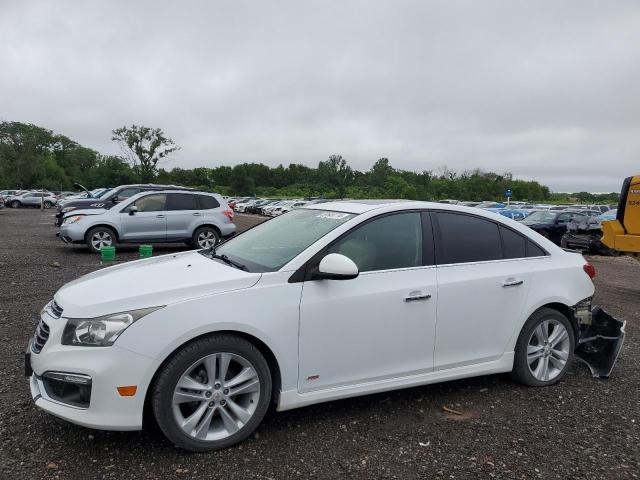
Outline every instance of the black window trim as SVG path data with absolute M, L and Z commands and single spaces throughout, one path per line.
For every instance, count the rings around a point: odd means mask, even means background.
M 435 239 L 433 235 L 433 226 L 429 209 L 414 209 L 398 210 L 379 214 L 365 220 L 354 226 L 336 238 L 326 245 L 308 260 L 292 274 L 287 283 L 298 283 L 312 280 L 313 273 L 318 266 L 320 261 L 327 253 L 328 249 L 343 238 L 359 228 L 373 221 L 389 216 L 407 213 L 420 213 L 422 237 L 422 265 L 413 267 L 404 267 L 393 269 L 367 271 L 361 274 L 374 274 L 413 269 L 435 268 Z M 428 219 L 430 223 L 431 234 L 431 245 L 434 245 L 433 252 L 429 252 L 426 241 L 429 237 L 428 233 L 425 228 L 425 223 Z M 428 264 L 424 261 L 430 256 L 432 263 Z
M 435 265 L 439 267 L 444 266 L 463 265 L 485 263 L 543 258 L 550 256 L 549 252 L 528 236 L 516 230 L 505 224 L 494 219 L 470 213 L 453 210 L 435 209 L 430 209 L 429 212 L 434 213 L 450 213 L 482 219 L 497 225 L 501 244 L 501 252 L 502 258 L 490 260 L 481 260 L 468 262 L 448 263 L 439 263 L 438 260 L 437 250 L 442 242 L 440 229 L 437 217 L 437 215 L 431 215 L 434 232 L 434 245 L 436 253 L 435 260 Z M 507 228 L 525 239 L 525 257 L 511 258 L 504 258 L 504 244 L 500 227 Z M 529 257 L 529 242 L 541 249 L 545 255 Z

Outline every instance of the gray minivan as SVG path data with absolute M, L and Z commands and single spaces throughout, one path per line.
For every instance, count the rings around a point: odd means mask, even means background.
M 107 210 L 75 210 L 64 217 L 59 236 L 65 243 L 84 243 L 94 252 L 99 252 L 102 247 L 115 245 L 117 243 L 146 243 L 183 242 L 198 248 L 209 248 L 215 246 L 221 239 L 235 234 L 236 227 L 233 221 L 233 212 L 220 195 L 202 192 L 167 190 L 169 191 L 148 191 L 137 194 Z

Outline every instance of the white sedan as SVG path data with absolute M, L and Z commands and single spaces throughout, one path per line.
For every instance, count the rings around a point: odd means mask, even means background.
M 271 401 L 282 411 L 319 402 L 485 374 L 512 372 L 516 381 L 535 386 L 553 385 L 565 375 L 581 336 L 594 337 L 606 327 L 608 335 L 619 335 L 607 363 L 612 367 L 623 337 L 623 325 L 611 318 L 604 327 L 599 315 L 591 315 L 594 269 L 577 253 L 567 252 L 515 221 L 476 209 L 435 203 L 355 201 L 317 204 L 297 209 L 238 235 L 217 248 L 166 255 L 101 269 L 65 285 L 42 311 L 39 324 L 26 354 L 26 368 L 35 405 L 57 416 L 87 427 L 114 430 L 141 430 L 145 404 L 151 408 L 162 431 L 174 443 L 193 452 L 222 448 L 243 440 L 258 427 Z

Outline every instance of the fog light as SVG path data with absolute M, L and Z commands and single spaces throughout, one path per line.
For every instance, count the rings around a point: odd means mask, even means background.
M 92 378 L 86 375 L 61 372 L 46 372 L 42 377 L 42 381 L 46 394 L 50 399 L 79 408 L 88 408 L 90 403 L 91 390 L 92 386 Z

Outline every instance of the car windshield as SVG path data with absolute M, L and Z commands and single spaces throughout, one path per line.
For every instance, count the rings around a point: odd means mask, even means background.
M 542 211 L 538 211 L 533 213 L 526 218 L 527 222 L 547 223 L 554 221 L 558 214 L 556 212 Z
M 230 259 L 247 267 L 248 272 L 271 272 L 279 269 L 315 242 L 339 226 L 351 219 L 356 215 L 340 212 L 309 209 L 297 209 L 263 223 L 231 239 L 216 249 L 216 255 L 225 255 Z
M 116 188 L 109 189 L 98 198 L 101 199 L 106 199 L 114 193 L 116 192 L 116 190 L 120 187 L 114 187 Z

